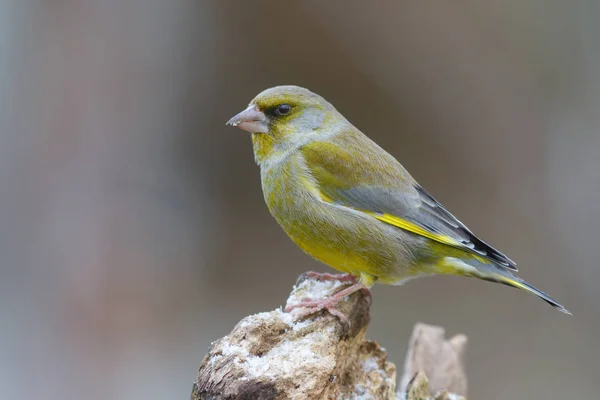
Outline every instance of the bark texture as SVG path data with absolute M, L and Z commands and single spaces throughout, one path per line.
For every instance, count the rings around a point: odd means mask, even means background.
M 442 362 L 423 349 L 434 349 L 433 344 L 423 347 L 421 338 L 443 341 L 443 329 L 424 325 L 417 325 L 406 362 L 408 376 L 404 389 L 398 394 L 396 388 L 396 366 L 387 360 L 386 352 L 377 343 L 367 340 L 365 336 L 369 321 L 370 298 L 360 291 L 339 303 L 338 308 L 350 321 L 349 328 L 327 312 L 321 312 L 303 319 L 297 319 L 299 311 L 287 313 L 279 309 L 249 316 L 241 320 L 230 334 L 214 342 L 201 364 L 191 396 L 191 400 L 213 400 L 254 399 L 261 400 L 306 399 L 381 399 L 386 400 L 407 399 L 412 400 L 419 399 L 454 400 L 460 397 L 441 391 L 431 398 L 430 391 L 437 391 L 442 383 L 454 388 L 466 388 L 466 383 L 455 382 L 454 379 L 463 379 L 465 375 L 452 372 L 451 378 L 445 379 L 442 371 L 432 367 L 431 363 L 442 365 L 455 365 L 450 362 Z M 339 282 L 303 279 L 294 288 L 287 301 L 287 305 L 296 303 L 304 298 L 322 298 L 343 289 Z M 425 373 L 431 373 L 434 378 L 429 383 Z M 432 336 L 423 336 L 423 332 L 436 333 Z M 419 360 L 420 354 L 427 355 L 426 360 Z M 441 357 L 453 355 L 445 350 Z M 438 343 L 442 348 L 447 349 L 443 343 Z
M 445 330 L 440 327 L 417 323 L 414 328 L 405 361 L 404 372 L 400 382 L 400 391 L 406 391 L 409 382 L 420 371 L 424 373 L 429 380 L 429 390 L 434 393 L 439 391 L 446 390 L 465 396 L 467 392 L 467 380 L 464 368 L 463 357 L 467 341 L 467 337 L 461 334 L 445 340 Z

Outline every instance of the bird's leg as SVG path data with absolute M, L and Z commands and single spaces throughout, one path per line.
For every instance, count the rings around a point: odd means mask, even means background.
M 313 279 L 323 281 L 337 281 L 342 283 L 355 284 L 360 282 L 359 278 L 351 274 L 341 274 L 323 273 L 319 273 L 315 271 L 306 271 L 299 276 L 296 283 L 297 284 L 306 279 Z M 363 287 L 361 290 L 363 294 L 370 301 L 372 297 L 372 293 L 367 287 Z
M 359 290 L 366 291 L 370 294 L 368 288 L 361 283 L 354 283 L 354 284 L 326 298 L 317 300 L 309 299 L 305 299 L 298 303 L 286 307 L 285 311 L 289 312 L 297 308 L 303 308 L 307 309 L 303 311 L 298 315 L 298 319 L 302 319 L 309 315 L 316 313 L 322 310 L 326 310 L 331 314 L 339 318 L 342 323 L 349 329 L 350 324 L 349 319 L 334 306 L 347 296 L 348 296 Z
M 320 273 L 313 271 L 308 271 L 301 274 L 296 282 L 299 282 L 305 279 L 313 279 L 323 281 L 338 281 L 344 283 L 350 283 L 354 284 L 358 282 L 359 279 L 355 276 L 350 274 L 338 274 L 324 273 Z

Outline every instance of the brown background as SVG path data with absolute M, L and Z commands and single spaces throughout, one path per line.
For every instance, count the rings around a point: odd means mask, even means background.
M 521 0 L 509 1 L 287 1 L 109 0 L 98 1 L 40 0 L 2 3 L 0 7 L 0 279 L 0 398 L 183 399 L 188 397 L 196 370 L 211 341 L 227 333 L 242 316 L 280 306 L 298 274 L 308 269 L 329 270 L 301 253 L 285 236 L 265 208 L 248 135 L 223 124 L 262 89 L 279 84 L 301 84 L 326 97 L 357 126 L 400 159 L 421 184 L 482 237 L 518 261 L 523 276 L 564 303 L 575 315 L 569 318 L 532 297 L 501 286 L 472 280 L 443 277 L 418 280 L 401 287 L 375 287 L 370 336 L 386 346 L 393 361 L 401 366 L 412 325 L 419 320 L 469 335 L 468 365 L 471 399 L 597 399 L 599 388 L 600 333 L 598 243 L 600 176 L 600 27 L 600 4 L 596 1 Z

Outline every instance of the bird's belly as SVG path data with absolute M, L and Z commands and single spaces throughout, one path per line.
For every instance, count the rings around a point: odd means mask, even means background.
M 383 265 L 374 260 L 370 255 L 362 253 L 345 244 L 340 240 L 336 240 L 335 236 L 327 241 L 322 238 L 316 239 L 312 237 L 312 233 L 308 235 L 300 233 L 296 229 L 292 232 L 287 232 L 290 237 L 301 249 L 314 258 L 323 263 L 342 272 L 349 273 L 358 276 L 366 273 L 372 275 L 377 273 L 376 265 Z M 313 232 L 319 237 L 322 237 L 317 232 Z
M 320 200 L 307 198 L 303 196 L 290 196 L 288 204 L 284 207 L 269 207 L 272 214 L 292 240 L 304 251 L 316 259 L 339 271 L 359 276 L 364 281 L 368 281 L 392 284 L 412 274 L 411 270 L 414 263 L 412 250 L 416 248 L 410 244 L 415 241 L 400 237 L 407 234 L 372 217 L 353 210 L 325 203 Z
M 405 246 L 406 241 L 398 237 L 404 233 L 395 228 L 385 225 L 369 216 L 344 215 L 339 213 L 353 213 L 348 211 L 333 212 L 329 211 L 320 221 L 314 220 L 307 224 L 303 221 L 297 221 L 294 225 L 284 229 L 295 243 L 309 255 L 337 270 L 359 276 L 365 281 L 394 284 L 414 275 L 415 260 L 413 256 L 416 246 L 410 249 Z

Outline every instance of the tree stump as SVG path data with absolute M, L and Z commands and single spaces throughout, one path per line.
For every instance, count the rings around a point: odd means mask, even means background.
M 417 324 L 406 360 L 401 393 L 396 392 L 396 366 L 388 360 L 385 350 L 365 337 L 369 321 L 370 298 L 359 291 L 338 304 L 338 308 L 350 321 L 349 328 L 327 312 L 321 312 L 297 321 L 297 310 L 287 313 L 279 309 L 246 317 L 238 323 L 230 334 L 214 342 L 201 364 L 191 396 L 191 400 L 235 400 L 332 399 L 394 399 L 425 399 L 452 400 L 460 398 L 441 389 L 450 389 L 461 395 L 466 393 L 466 382 L 461 359 L 466 339 L 463 335 L 445 342 L 442 328 Z M 340 282 L 303 279 L 295 286 L 287 301 L 288 306 L 306 298 L 321 298 L 341 290 L 343 286 Z M 431 398 L 430 391 L 440 392 Z

